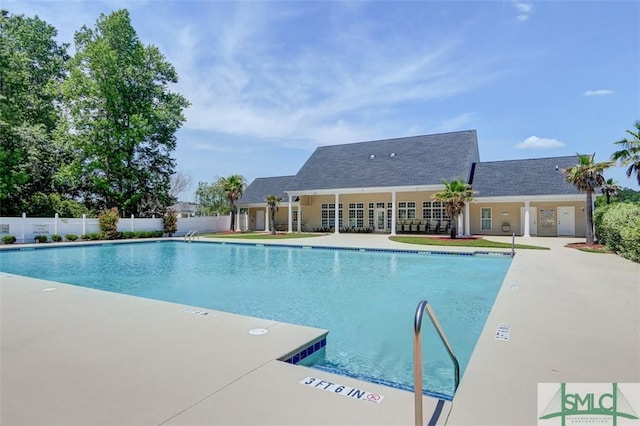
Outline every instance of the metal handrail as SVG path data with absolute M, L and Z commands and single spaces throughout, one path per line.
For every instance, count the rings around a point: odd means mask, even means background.
M 512 240 L 511 255 L 512 257 L 515 256 L 515 232 L 513 232 L 512 235 Z
M 427 300 L 422 300 L 418 305 L 415 316 L 414 323 L 414 375 L 415 421 L 416 426 L 423 424 L 423 417 L 422 366 L 422 353 L 421 336 L 422 318 L 426 311 L 440 339 L 444 344 L 447 351 L 454 365 L 455 378 L 454 389 L 454 395 L 459 385 L 459 363 L 433 310 Z
M 184 239 L 187 241 L 189 241 L 193 239 L 198 235 L 198 231 L 196 230 L 189 230 L 186 235 L 185 233 Z

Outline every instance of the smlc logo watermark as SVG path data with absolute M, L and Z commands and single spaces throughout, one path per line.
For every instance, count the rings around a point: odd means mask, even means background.
M 538 383 L 538 426 L 592 425 L 640 426 L 640 420 L 638 416 L 640 412 L 640 383 Z

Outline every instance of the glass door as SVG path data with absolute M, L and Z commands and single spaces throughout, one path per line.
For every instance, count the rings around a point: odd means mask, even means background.
M 386 209 L 382 208 L 377 208 L 375 212 L 375 231 L 378 232 L 385 232 L 386 230 Z

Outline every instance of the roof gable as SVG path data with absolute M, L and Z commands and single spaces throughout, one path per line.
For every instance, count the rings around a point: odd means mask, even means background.
M 476 193 L 476 197 L 521 196 L 550 195 L 571 195 L 580 194 L 579 190 L 573 185 L 567 182 L 563 170 L 572 167 L 578 163 L 577 156 L 557 157 L 476 163 L 472 183 L 472 187 Z
M 479 160 L 476 130 L 457 132 L 327 146 L 317 148 L 288 185 L 287 190 L 291 192 L 319 189 L 362 188 L 422 185 L 440 185 L 443 179 L 448 180 L 459 178 L 467 180 L 470 175 L 471 165 Z
M 278 177 L 273 177 L 255 178 L 245 190 L 242 197 L 237 204 L 241 205 L 248 204 L 266 204 L 265 198 L 269 195 L 276 195 L 282 197 L 284 201 L 289 198 L 284 191 L 288 189 L 287 186 L 293 176 L 280 176 Z

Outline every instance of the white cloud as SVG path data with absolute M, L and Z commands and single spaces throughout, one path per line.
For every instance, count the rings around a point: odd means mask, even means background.
M 588 90 L 584 92 L 584 96 L 598 96 L 609 95 L 615 93 L 611 90 L 605 89 L 599 89 L 597 90 Z
M 529 3 L 520 2 L 518 1 L 512 1 L 512 4 L 518 12 L 517 19 L 520 21 L 524 21 L 528 20 L 529 16 L 531 13 L 533 9 L 533 5 Z
M 315 42 L 296 46 L 286 42 L 273 28 L 284 27 L 291 15 L 281 9 L 277 13 L 263 8 L 241 8 L 214 35 L 192 25 L 176 40 L 181 44 L 172 56 L 180 59 L 174 62 L 181 79 L 178 88 L 193 104 L 187 112 L 186 129 L 217 132 L 223 134 L 267 139 L 285 144 L 289 140 L 306 147 L 363 140 L 396 133 L 406 125 L 394 108 L 407 103 L 445 99 L 475 88 L 498 75 L 483 72 L 489 63 L 460 53 L 461 47 L 455 37 L 418 45 L 386 30 L 381 24 L 364 21 L 348 25 L 338 19 Z M 456 129 L 473 118 L 469 113 L 442 124 L 446 131 Z M 379 116 L 398 114 L 397 129 L 384 128 Z M 312 19 L 313 13 L 309 12 L 306 19 Z
M 566 146 L 566 144 L 556 139 L 550 138 L 543 138 L 536 136 L 530 136 L 522 142 L 516 145 L 517 148 L 524 149 L 543 149 L 558 148 Z

